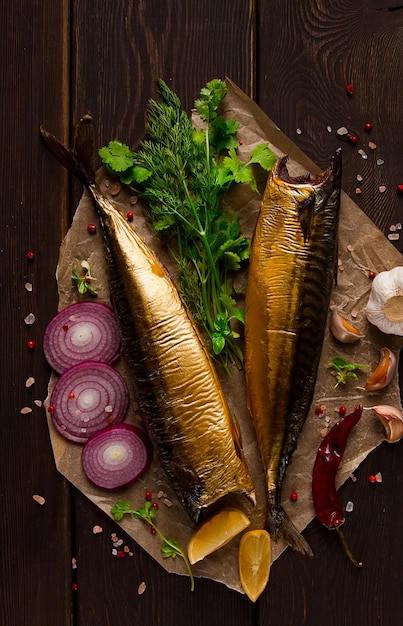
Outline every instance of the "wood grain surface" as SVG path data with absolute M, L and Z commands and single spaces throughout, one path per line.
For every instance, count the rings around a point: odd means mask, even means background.
M 400 626 L 400 573 L 403 565 L 402 528 L 403 444 L 382 445 L 365 460 L 356 473 L 357 482 L 348 481 L 341 490 L 341 500 L 355 502 L 345 533 L 363 567 L 359 571 L 348 562 L 336 537 L 313 521 L 304 533 L 316 553 L 312 560 L 287 550 L 273 566 L 269 586 L 254 606 L 243 596 L 209 580 L 198 579 L 192 594 L 187 579 L 167 573 L 55 470 L 43 408 L 34 403 L 45 398 L 49 371 L 41 350 L 44 328 L 58 307 L 54 276 L 59 247 L 82 191 L 47 154 L 39 140 L 40 123 L 67 143 L 71 143 L 73 124 L 87 110 L 94 115 L 98 146 L 116 137 L 134 147 L 143 135 L 148 98 L 156 96 L 155 78 L 163 78 L 177 93 L 188 112 L 202 87 L 209 79 L 229 77 L 256 101 L 269 116 L 318 166 L 325 166 L 335 148 L 342 145 L 344 158 L 343 188 L 387 236 L 403 221 L 403 195 L 396 192 L 402 182 L 403 10 L 396 0 L 220 0 L 101 0 L 83 1 L 18 0 L 1 6 L 1 86 L 0 115 L 2 155 L 0 196 L 1 224 L 1 381 L 0 530 L 1 536 L 0 623 L 5 626 L 92 626 L 142 624 L 146 626 L 272 626 Z M 117 533 L 134 553 L 132 558 L 113 557 L 111 534 Z M 358 137 L 358 145 L 341 142 L 335 131 L 344 126 Z M 369 485 L 368 475 L 381 471 L 383 483 Z M 34 493 L 46 497 L 43 507 L 33 500 Z M 36 321 L 29 327 L 23 319 L 34 312 Z M 403 253 L 403 236 L 391 243 Z M 350 82 L 355 87 L 352 97 L 344 89 Z M 28 389 L 24 383 L 32 375 L 36 383 Z M 25 258 L 29 249 L 36 253 L 33 262 Z M 94 535 L 93 525 L 103 526 L 103 533 Z M 364 131 L 365 122 L 373 123 L 371 134 Z M 147 584 L 144 594 L 137 594 L 140 583 Z M 28 339 L 36 342 L 34 350 L 26 348 Z M 33 408 L 31 413 L 21 414 L 23 407 Z

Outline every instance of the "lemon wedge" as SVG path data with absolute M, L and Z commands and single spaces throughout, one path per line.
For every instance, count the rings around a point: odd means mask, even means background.
M 255 602 L 264 590 L 267 584 L 269 579 L 271 559 L 271 539 L 269 533 L 264 530 L 252 530 L 247 532 L 242 536 L 239 547 L 238 557 L 240 582 L 245 593 L 252 602 Z
M 227 507 L 219 511 L 200 525 L 190 539 L 187 548 L 189 561 L 192 565 L 224 546 L 238 534 L 244 530 L 250 525 L 250 521 L 244 512 L 239 509 Z

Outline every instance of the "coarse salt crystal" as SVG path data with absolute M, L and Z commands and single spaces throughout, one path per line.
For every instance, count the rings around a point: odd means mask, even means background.
M 28 377 L 28 379 L 26 381 L 25 386 L 28 388 L 32 386 L 35 382 L 35 379 L 32 377 Z
M 42 401 L 40 400 L 34 400 L 34 404 L 39 407 L 43 406 L 42 405 Z
M 396 224 L 396 228 L 397 230 L 401 230 L 402 229 L 402 225 L 400 222 Z
M 357 187 L 355 190 L 355 193 L 358 195 L 362 193 L 362 192 L 361 188 Z
M 354 505 L 352 501 L 348 501 L 346 504 L 346 512 L 350 513 L 351 512 L 353 511 L 354 507 Z
M 382 477 L 381 472 L 379 472 L 375 474 L 376 480 L 377 481 L 375 482 L 382 483 Z
M 357 181 L 361 182 L 363 180 L 363 176 L 359 174 L 358 173 L 356 177 Z
M 396 241 L 400 239 L 400 234 L 398 233 L 389 233 L 388 235 L 388 239 L 391 241 Z
M 35 495 L 32 496 L 33 500 L 39 504 L 41 506 L 45 504 L 45 498 L 43 496 L 35 494 Z
M 28 282 L 26 283 L 25 284 L 25 288 L 28 292 L 32 292 L 33 288 L 32 284 Z
M 33 313 L 29 313 L 24 319 L 25 324 L 30 325 L 32 325 L 35 321 L 35 316 Z
M 328 134 L 329 133 L 333 132 L 332 131 L 332 128 L 329 124 L 327 127 Z
M 302 134 L 302 130 L 299 128 L 297 128 L 296 131 L 297 134 L 300 135 Z
M 376 149 L 377 145 L 373 142 L 369 142 L 368 145 L 371 150 L 372 150 Z
M 348 129 L 344 126 L 337 128 L 337 134 L 341 135 L 345 135 L 349 133 Z
M 98 525 L 94 525 L 93 530 L 93 534 L 99 534 L 103 532 L 103 528 L 102 527 Z
M 376 164 L 379 166 L 384 164 L 384 160 L 382 159 L 377 159 Z
M 104 409 L 106 413 L 112 413 L 113 409 L 114 408 L 110 405 L 105 406 L 105 409 Z
M 163 502 L 164 502 L 164 503 L 169 509 L 172 505 L 172 502 L 167 498 L 165 498 Z
M 32 412 L 32 408 L 28 407 L 23 407 L 20 412 L 22 414 L 28 414 Z
M 379 191 L 380 193 L 384 193 L 386 191 L 386 187 L 385 185 L 381 185 L 380 187 L 379 185 Z
M 141 595 L 145 592 L 146 588 L 146 584 L 143 580 L 138 587 L 138 594 Z
M 389 228 L 389 230 L 393 232 L 396 231 L 396 225 L 392 224 L 391 224 Z

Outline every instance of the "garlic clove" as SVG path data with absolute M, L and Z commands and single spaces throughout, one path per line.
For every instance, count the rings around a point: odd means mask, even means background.
M 366 381 L 365 388 L 366 391 L 374 391 L 382 389 L 390 383 L 396 373 L 397 361 L 395 354 L 388 348 L 385 347 L 380 350 L 380 359 L 378 365 Z
M 399 266 L 389 270 L 378 273 L 373 280 L 369 297 L 365 310 L 366 316 L 369 322 L 376 326 L 384 333 L 403 336 L 403 266 Z
M 385 429 L 385 437 L 388 442 L 391 443 L 397 442 L 403 435 L 403 411 L 388 405 L 379 405 L 372 408 Z
M 354 327 L 341 315 L 339 311 L 335 305 L 330 305 L 330 329 L 334 337 L 338 340 L 343 343 L 353 343 L 357 341 L 363 337 L 359 330 Z

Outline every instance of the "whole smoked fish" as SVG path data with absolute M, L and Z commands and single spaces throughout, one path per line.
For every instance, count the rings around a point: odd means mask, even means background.
M 85 185 L 93 200 L 99 218 L 108 265 L 111 299 L 120 323 L 125 357 L 132 369 L 142 415 L 156 451 L 177 495 L 196 523 L 205 509 L 229 493 L 241 492 L 255 502 L 254 488 L 242 449 L 240 434 L 232 417 L 211 359 L 190 315 L 181 300 L 175 285 L 153 252 L 108 199 L 101 192 L 95 182 L 93 151 L 94 143 L 91 115 L 87 114 L 77 124 L 74 150 L 68 150 L 52 135 L 41 127 L 42 139 L 53 155 Z
M 331 291 L 337 265 L 337 238 L 340 202 L 341 164 L 341 152 L 339 149 L 332 158 L 329 168 L 312 180 L 309 175 L 296 178 L 290 176 L 287 169 L 287 157 L 280 158 L 269 175 L 252 243 L 245 308 L 245 369 L 249 409 L 254 423 L 259 449 L 263 464 L 268 494 L 267 529 L 273 537 L 283 537 L 296 551 L 312 554 L 311 549 L 289 519 L 281 505 L 281 490 L 284 477 L 311 404 L 322 347 Z

